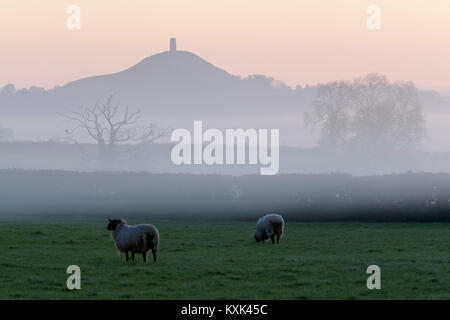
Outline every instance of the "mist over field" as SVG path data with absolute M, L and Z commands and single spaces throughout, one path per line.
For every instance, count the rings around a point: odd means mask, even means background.
M 450 143 L 447 138 L 450 102 L 450 96 L 444 92 L 420 89 L 411 81 L 392 81 L 380 73 L 369 73 L 351 80 L 332 79 L 322 84 L 291 87 L 281 81 L 265 75 L 237 76 L 217 67 L 193 53 L 177 49 L 174 38 L 169 50 L 149 56 L 130 68 L 115 73 L 79 79 L 51 89 L 38 88 L 18 89 L 11 83 L 0 90 L 0 152 L 1 214 L 66 214 L 131 216 L 145 214 L 161 217 L 229 217 L 243 219 L 255 218 L 266 212 L 274 211 L 296 220 L 433 221 L 448 220 L 450 199 Z M 180 127 L 194 136 L 192 145 L 182 153 L 194 154 L 197 147 L 204 153 L 208 146 L 204 134 L 209 128 L 221 134 L 228 129 L 279 129 L 279 147 L 269 146 L 268 154 L 279 156 L 273 171 L 277 176 L 258 177 L 262 166 L 259 162 L 249 164 L 252 154 L 259 159 L 258 149 L 263 141 L 256 141 L 258 146 L 250 145 L 250 136 L 244 136 L 245 152 L 243 164 L 175 164 L 172 153 L 176 145 L 171 134 Z M 202 121 L 203 127 L 199 137 L 195 137 L 194 121 Z M 228 153 L 228 141 L 221 141 L 216 148 Z M 236 163 L 239 156 L 234 146 L 235 154 L 230 158 Z M 229 158 L 223 153 L 221 161 Z
M 0 214 L 7 216 L 16 215 L 49 216 L 69 216 L 170 218 L 255 220 L 265 212 L 280 212 L 289 221 L 337 221 L 342 220 L 391 222 L 396 221 L 450 221 L 450 174 L 411 174 L 371 177 L 357 177 L 341 174 L 261 176 L 257 175 L 235 176 L 172 174 L 152 174 L 140 172 L 100 172 L 82 173 L 58 171 L 0 170 Z
M 201 168 L 186 165 L 174 169 L 170 159 L 169 133 L 178 127 L 192 131 L 194 120 L 203 121 L 204 129 L 215 128 L 222 130 L 229 128 L 279 129 L 282 152 L 280 159 L 281 173 L 341 172 L 359 175 L 387 174 L 406 172 L 448 172 L 450 147 L 448 135 L 450 96 L 445 93 L 417 88 L 412 82 L 393 82 L 379 74 L 363 75 L 352 82 L 333 79 L 326 83 L 315 86 L 298 86 L 294 89 L 268 76 L 258 75 L 238 77 L 218 68 L 196 55 L 186 51 L 174 50 L 160 53 L 146 58 L 134 66 L 121 72 L 77 80 L 60 87 L 47 90 L 41 88 L 17 89 L 12 83 L 0 89 L 0 124 L 1 168 L 63 169 L 81 171 L 102 170 L 200 173 L 253 173 L 253 167 L 246 165 L 231 170 L 216 166 Z M 118 108 L 116 118 L 122 117 L 127 107 L 130 112 L 139 112 L 138 120 L 120 129 L 133 130 L 149 127 L 155 129 L 152 136 L 110 142 L 123 149 L 114 165 L 107 167 L 93 155 L 100 141 L 81 125 L 79 116 L 111 100 L 111 107 Z M 167 130 L 159 139 L 152 139 L 158 130 Z M 370 94 L 372 101 L 368 104 L 360 99 Z M 333 99 L 341 99 L 343 104 L 338 106 Z

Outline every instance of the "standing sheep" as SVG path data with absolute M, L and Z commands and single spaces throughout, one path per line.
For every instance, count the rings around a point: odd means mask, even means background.
M 133 263 L 135 253 L 143 253 L 143 261 L 146 262 L 147 254 L 147 250 L 152 250 L 154 263 L 156 263 L 159 240 L 159 231 L 152 225 L 148 224 L 132 225 L 134 226 L 127 225 L 126 221 L 122 219 L 109 219 L 109 223 L 106 230 L 112 231 L 112 235 L 118 250 L 126 253 L 126 260 L 128 263 L 129 257 L 128 253 L 130 250 Z
M 258 220 L 254 237 L 255 237 L 256 242 L 264 241 L 269 238 L 272 240 L 272 243 L 275 243 L 275 234 L 277 237 L 277 243 L 278 243 L 283 234 L 284 226 L 284 220 L 281 215 L 277 214 L 268 214 Z

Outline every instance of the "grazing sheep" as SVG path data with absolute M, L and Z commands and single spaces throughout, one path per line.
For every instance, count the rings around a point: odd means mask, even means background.
M 264 242 L 265 240 L 270 238 L 272 241 L 272 243 L 275 243 L 275 235 L 277 238 L 277 244 L 282 236 L 284 228 L 284 220 L 281 215 L 275 214 L 268 214 L 258 220 L 254 237 L 255 237 L 256 242 L 260 242 L 260 241 Z
M 159 240 L 159 231 L 152 225 L 148 224 L 132 225 L 134 226 L 127 225 L 126 221 L 122 219 L 109 219 L 109 223 L 106 230 L 112 231 L 112 235 L 118 250 L 126 253 L 126 260 L 128 263 L 129 257 L 128 252 L 130 251 L 132 260 L 133 262 L 135 253 L 143 253 L 143 261 L 146 262 L 147 254 L 147 250 L 152 250 L 154 263 L 156 263 Z

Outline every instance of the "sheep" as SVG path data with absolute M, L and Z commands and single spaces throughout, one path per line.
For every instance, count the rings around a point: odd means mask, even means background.
M 278 214 L 268 214 L 258 220 L 255 233 L 254 235 L 256 242 L 260 242 L 260 241 L 264 242 L 266 239 L 270 238 L 273 244 L 275 243 L 275 236 L 277 236 L 277 243 L 278 243 L 283 234 L 284 226 L 284 220 L 282 216 Z
M 148 224 L 128 225 L 126 221 L 122 219 L 109 219 L 107 230 L 111 231 L 117 249 L 121 252 L 125 252 L 126 259 L 127 263 L 129 259 L 129 250 L 131 253 L 131 258 L 134 263 L 135 253 L 142 253 L 144 263 L 147 261 L 147 251 L 152 249 L 154 264 L 157 260 L 157 254 L 159 242 L 159 232 L 155 226 Z

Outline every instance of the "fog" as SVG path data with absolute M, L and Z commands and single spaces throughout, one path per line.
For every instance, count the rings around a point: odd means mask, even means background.
M 450 143 L 448 139 L 450 118 L 450 95 L 417 88 L 412 81 L 394 82 L 379 74 L 371 73 L 349 81 L 334 79 L 320 85 L 291 88 L 268 76 L 258 75 L 241 78 L 220 69 L 192 53 L 173 50 L 148 57 L 129 69 L 113 74 L 76 80 L 63 86 L 48 90 L 35 88 L 17 90 L 13 84 L 0 90 L 0 214 L 110 214 L 123 215 L 144 214 L 168 216 L 252 217 L 268 211 L 280 211 L 294 219 L 304 220 L 313 219 L 399 220 L 408 219 L 428 221 L 448 218 L 450 175 Z M 203 121 L 204 132 L 209 129 L 224 133 L 228 129 L 279 129 L 279 142 L 274 148 L 272 140 L 268 154 L 275 154 L 279 143 L 279 168 L 276 176 L 259 176 L 261 164 L 248 162 L 253 147 L 246 145 L 244 163 L 236 164 L 239 155 L 233 155 L 235 164 L 175 164 L 170 155 L 177 142 L 171 141 L 172 130 L 184 128 L 193 134 L 194 121 Z M 204 152 L 208 142 L 199 147 Z
M 240 219 L 253 220 L 267 212 L 280 212 L 289 220 L 309 221 L 334 220 L 381 221 L 450 221 L 448 210 L 450 199 L 450 174 L 412 174 L 378 177 L 353 177 L 341 174 L 327 175 L 281 175 L 265 177 L 259 175 L 239 176 L 198 175 L 133 173 L 82 173 L 55 171 L 0 170 L 0 186 L 1 190 L 0 215 L 36 215 L 43 216 L 68 215 L 110 217 L 128 217 L 145 216 L 149 218 Z

